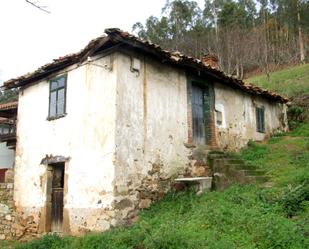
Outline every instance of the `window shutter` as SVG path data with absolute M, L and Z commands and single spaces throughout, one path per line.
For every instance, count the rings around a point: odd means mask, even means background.
M 256 122 L 257 132 L 265 132 L 265 124 L 264 111 L 264 107 L 260 108 L 261 107 L 256 107 Z
M 265 131 L 265 127 L 264 112 L 264 108 L 259 109 L 261 110 L 261 132 L 264 132 Z
M 257 128 L 256 129 L 259 133 L 259 126 L 260 128 L 259 124 L 260 126 L 259 117 L 259 109 L 260 108 L 256 107 L 256 126 Z

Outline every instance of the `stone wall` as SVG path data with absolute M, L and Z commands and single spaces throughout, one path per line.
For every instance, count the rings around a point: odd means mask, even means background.
M 12 239 L 16 235 L 16 231 L 13 225 L 15 221 L 15 215 L 13 197 L 13 183 L 0 183 L 0 240 L 8 239 Z
M 6 183 L 0 183 L 0 240 L 29 240 L 35 238 L 39 236 L 38 232 L 38 228 L 35 222 L 33 216 L 25 216 L 23 212 L 15 208 L 13 197 L 14 190 L 13 177 L 14 173 L 12 171 L 8 171 L 6 175 Z

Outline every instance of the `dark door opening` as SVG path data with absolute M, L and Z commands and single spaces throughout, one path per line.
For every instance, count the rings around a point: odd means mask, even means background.
M 52 169 L 51 200 L 51 232 L 62 232 L 63 220 L 63 212 L 64 202 L 63 198 L 64 182 L 64 163 L 58 163 L 54 164 L 51 164 Z
M 207 86 L 201 86 L 192 84 L 192 118 L 193 140 L 194 144 L 210 144 L 211 137 L 210 128 L 210 121 L 211 103 L 209 87 Z

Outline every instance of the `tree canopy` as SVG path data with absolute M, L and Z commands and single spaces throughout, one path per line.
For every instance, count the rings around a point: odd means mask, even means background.
M 234 74 L 241 78 L 248 72 L 255 70 L 263 70 L 267 73 L 271 68 L 285 64 L 304 62 L 309 49 L 309 0 L 205 0 L 205 4 L 202 10 L 195 1 L 183 0 L 167 0 L 160 16 L 150 16 L 144 23 L 140 22 L 134 24 L 133 30 L 140 38 L 147 39 L 159 44 L 166 49 L 178 50 L 186 54 L 200 58 L 206 53 L 215 53 L 219 57 L 221 68 L 230 74 Z

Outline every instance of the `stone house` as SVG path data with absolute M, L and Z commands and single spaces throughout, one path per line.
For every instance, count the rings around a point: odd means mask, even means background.
M 170 189 L 170 179 L 185 171 L 191 164 L 192 148 L 200 146 L 230 150 L 236 150 L 246 145 L 249 140 L 262 140 L 274 132 L 287 130 L 286 107 L 287 99 L 278 95 L 228 76 L 215 67 L 214 61 L 204 61 L 163 50 L 157 45 L 144 41 L 117 29 L 107 29 L 106 35 L 93 40 L 80 52 L 59 58 L 31 73 L 5 82 L 5 88 L 20 88 L 17 121 L 17 138 L 15 164 L 14 199 L 17 211 L 24 219 L 31 217 L 33 231 L 37 233 L 54 232 L 62 232 L 68 234 L 78 234 L 88 231 L 101 231 L 133 219 L 137 209 L 148 207 L 151 201 L 159 198 Z

